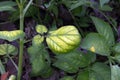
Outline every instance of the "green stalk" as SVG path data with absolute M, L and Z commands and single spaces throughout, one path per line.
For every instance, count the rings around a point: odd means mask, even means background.
M 17 80 L 21 80 L 22 70 L 22 66 L 23 58 L 23 54 L 24 42 L 24 38 L 22 38 L 24 37 L 20 38 L 19 47 L 19 58 L 18 67 L 18 71 Z M 23 30 L 24 26 L 24 18 L 23 9 L 23 5 L 21 5 L 20 8 L 20 30 L 24 31 Z
M 18 72 L 18 67 L 17 66 L 13 60 L 9 55 L 8 53 L 7 56 L 13 64 L 15 67 Z
M 20 0 L 20 2 L 17 0 L 16 1 L 20 10 L 20 30 L 23 31 L 24 29 L 24 18 L 25 14 L 27 11 L 33 0 L 30 0 L 26 7 L 25 8 L 24 10 L 24 3 L 23 5 L 24 1 L 22 0 Z M 19 48 L 19 58 L 18 67 L 18 71 L 17 80 L 21 80 L 22 70 L 23 54 L 24 44 L 24 37 L 22 37 L 21 39 L 20 37 Z
M 21 80 L 22 71 L 22 67 L 23 57 L 23 49 L 24 43 L 23 45 L 24 42 L 21 38 L 20 41 L 20 45 L 19 58 L 18 67 L 18 71 L 17 80 Z
M 0 74 L 4 74 L 5 73 L 5 69 L 3 65 L 1 59 L 0 62 Z

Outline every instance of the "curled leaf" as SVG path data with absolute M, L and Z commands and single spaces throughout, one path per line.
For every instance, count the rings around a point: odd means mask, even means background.
M 45 27 L 47 26 L 41 25 L 37 25 L 36 27 L 36 31 L 41 34 L 45 33 L 49 30 Z
M 81 37 L 78 31 L 75 27 L 76 26 L 64 26 L 62 27 L 57 30 L 49 32 L 49 36 L 47 36 L 46 41 L 50 49 L 55 53 L 65 53 L 69 52 L 74 49 L 78 46 L 81 40 Z
M 24 36 L 24 32 L 20 30 L 16 30 L 12 31 L 0 31 L 0 38 L 3 39 L 10 41 L 13 41 L 20 38 Z
M 1 44 L 0 47 L 0 55 L 10 54 L 14 55 L 14 53 L 17 53 L 17 48 L 12 45 L 8 44 Z

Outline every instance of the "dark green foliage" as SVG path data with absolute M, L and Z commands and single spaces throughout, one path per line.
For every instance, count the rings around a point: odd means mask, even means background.
M 105 80 L 111 80 L 111 76 L 110 78 L 111 74 L 111 72 L 109 67 L 105 64 L 101 63 L 94 63 L 96 64 L 92 64 L 94 65 L 90 67 L 89 68 L 79 72 L 78 77 L 77 75 L 77 80 L 102 80 L 100 79 Z
M 107 43 L 111 46 L 115 44 L 115 40 L 112 28 L 111 27 L 108 23 L 96 17 L 91 17 L 94 23 L 97 30 L 100 35 L 104 36 L 107 41 Z
M 64 76 L 64 77 L 59 80 L 74 80 L 73 77 L 69 76 Z
M 45 48 L 43 44 L 39 45 L 41 46 L 32 46 L 28 48 L 28 52 L 30 56 L 30 60 L 32 67 L 31 75 L 32 77 L 35 76 L 40 76 L 45 77 L 45 78 L 50 76 L 52 73 L 52 68 L 50 66 L 50 61 L 49 63 L 50 58 L 49 60 L 49 55 Z
M 54 79 L 61 80 L 120 80 L 120 66 L 119 68 L 120 62 L 120 42 L 119 44 L 120 37 L 120 33 L 119 20 L 120 16 L 119 14 L 120 0 L 32 0 L 6 0 L 8 1 L 0 0 L 0 26 L 4 24 L 10 27 L 12 27 L 5 23 L 11 23 L 13 20 L 12 24 L 15 25 L 15 29 L 20 29 L 22 30 L 8 31 L 0 31 L 0 39 L 5 40 L 3 41 L 0 40 L 0 43 L 7 43 L 0 45 L 0 73 L 3 77 L 4 71 L 10 71 L 14 69 L 8 70 L 7 67 L 8 63 L 4 62 L 4 60 L 9 58 L 16 68 L 17 71 L 17 67 L 15 61 L 18 57 L 16 54 L 20 51 L 19 61 L 19 66 L 22 66 L 22 60 L 26 63 L 26 55 L 24 60 L 20 57 L 24 53 L 28 52 L 30 64 L 27 64 L 30 68 L 31 65 L 31 70 L 30 74 L 25 71 L 23 73 L 19 73 L 19 72 L 22 67 L 19 67 L 18 73 L 21 75 L 17 76 L 22 78 L 28 76 L 33 80 L 41 79 L 50 77 L 50 80 L 54 77 Z M 14 43 L 20 45 L 18 50 L 14 45 L 10 45 Z M 23 48 L 24 48 L 28 50 L 23 52 Z M 25 64 L 24 69 L 27 70 L 26 66 Z M 20 78 L 17 80 L 25 80 Z M 20 39 L 20 42 L 16 41 Z M 43 80 L 49 80 L 48 78 Z M 27 4 L 32 1 L 29 5 Z M 20 19 L 20 24 L 18 23 Z M 17 27 L 20 25 L 21 27 Z M 4 15 L 2 14 L 7 13 Z
M 120 43 L 116 43 L 113 47 L 113 51 L 118 54 L 120 54 Z
M 89 72 L 90 74 L 89 70 L 84 70 L 86 71 L 81 71 L 78 73 L 77 80 L 89 80 Z
M 60 69 L 61 69 L 69 73 L 76 73 L 79 69 L 79 68 L 83 67 L 87 67 L 90 63 L 94 62 L 96 58 L 95 56 L 96 55 L 91 53 L 85 54 L 77 50 L 71 52 L 70 53 L 64 54 L 63 54 L 56 56 L 57 60 L 53 65 L 59 68 Z
M 110 51 L 109 46 L 107 43 L 107 42 L 104 37 L 100 35 L 97 33 L 91 33 L 86 36 L 81 44 L 81 47 L 85 49 L 89 50 L 98 54 L 106 56 L 110 55 Z
M 0 11 L 15 11 L 15 10 L 14 6 L 18 5 L 15 3 L 17 2 L 9 1 L 4 1 L 0 2 Z
M 120 72 L 120 67 L 117 65 L 115 65 L 111 67 L 111 80 L 119 80 L 120 78 L 120 74 L 119 76 Z

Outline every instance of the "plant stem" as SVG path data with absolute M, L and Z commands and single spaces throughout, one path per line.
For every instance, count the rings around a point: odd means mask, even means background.
M 20 38 L 19 47 L 19 58 L 18 67 L 18 71 L 17 80 L 21 80 L 22 71 L 22 67 L 23 57 L 23 52 L 24 42 L 24 38 L 22 38 L 24 37 Z M 20 8 L 20 30 L 24 31 L 23 30 L 24 26 L 24 18 L 23 9 L 23 5 L 21 5 Z
M 30 0 L 26 7 L 25 8 L 23 12 L 23 14 L 24 16 L 27 11 L 33 0 Z
M 20 41 L 20 45 L 19 58 L 18 71 L 18 73 L 17 80 L 21 80 L 22 71 L 22 67 L 23 57 L 23 50 L 24 42 L 21 38 Z
M 3 74 L 5 73 L 5 70 L 1 60 L 0 61 L 0 73 Z
M 7 52 L 7 56 L 13 64 L 15 67 L 18 72 L 18 67 L 17 66 L 13 60 L 9 55 L 8 50 L 8 43 L 7 45 L 7 49 L 6 47 Z
M 19 62 L 18 62 L 18 75 L 17 75 L 17 80 L 21 80 L 21 75 L 22 75 L 23 50 L 24 50 L 24 37 L 20 38 L 20 42 L 19 42 Z M 25 16 L 25 14 L 27 11 L 33 0 L 30 0 L 29 3 L 27 5 L 24 10 L 24 4 L 23 4 L 23 0 L 20 0 L 20 3 L 18 3 L 18 5 L 20 10 L 20 29 L 21 31 L 24 31 L 24 16 Z M 19 4 L 20 4 L 20 5 Z
M 82 37 L 84 37 L 84 36 L 83 32 L 75 18 L 75 15 L 74 17 L 70 11 L 69 12 L 75 24 L 79 30 L 81 34 Z
M 110 69 L 112 67 L 112 63 L 111 56 L 108 56 L 108 62 L 109 60 Z
M 18 67 L 17 66 L 13 60 L 9 55 L 10 54 L 7 55 L 8 57 L 11 61 L 15 67 L 18 72 Z

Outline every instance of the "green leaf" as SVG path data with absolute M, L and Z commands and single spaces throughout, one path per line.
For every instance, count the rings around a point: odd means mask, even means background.
M 78 77 L 77 75 L 77 80 L 111 80 L 110 75 L 111 77 L 111 72 L 110 67 L 103 63 L 96 63 L 94 64 L 90 67 L 83 70 L 79 72 Z
M 78 77 L 77 75 L 77 80 L 103 80 L 103 78 L 97 74 L 97 73 L 86 68 L 85 70 L 79 72 Z
M 12 31 L 0 31 L 0 38 L 3 39 L 10 41 L 13 41 L 20 38 L 24 36 L 24 32 L 20 30 L 16 30 Z
M 56 1 L 52 0 L 51 0 L 48 5 L 46 5 L 49 12 L 50 12 L 54 13 L 57 18 L 58 15 L 58 8 L 56 4 L 57 4 Z
M 114 57 L 115 60 L 119 63 L 120 63 L 120 54 L 116 54 Z
M 115 44 L 112 48 L 114 52 L 120 54 L 120 43 L 116 43 L 118 44 Z
M 90 75 L 89 80 L 103 80 L 103 77 L 99 76 L 100 75 L 95 72 L 90 71 L 92 72 L 90 73 L 89 77 Z
M 38 17 L 37 16 L 38 13 L 39 15 L 39 11 L 37 7 L 33 5 L 31 5 L 27 11 L 25 15 L 25 17 L 30 17 L 34 18 L 32 17 L 36 18 L 34 16 Z M 19 11 L 17 11 L 18 13 L 19 13 Z M 18 15 L 19 15 L 19 14 L 18 14 Z
M 74 78 L 70 76 L 64 76 L 64 77 L 59 80 L 74 80 Z
M 116 43 L 112 48 L 112 50 L 115 55 L 113 58 L 119 63 L 120 63 L 120 43 Z
M 100 0 L 100 5 L 102 8 L 104 4 L 109 2 L 111 0 Z
M 38 13 L 40 16 L 38 8 L 36 6 L 32 5 L 28 8 L 28 9 L 24 17 L 31 17 L 35 19 L 37 19 L 38 14 L 37 16 Z M 9 17 L 12 22 L 14 22 L 19 19 L 19 12 L 20 14 L 19 9 L 14 10 L 16 11 L 11 12 L 11 15 Z M 32 26 L 31 24 L 30 26 Z M 35 16 L 36 16 L 36 17 L 35 18 Z
M 70 10 L 73 10 L 79 7 L 80 6 L 88 4 L 89 4 L 91 3 L 87 0 L 77 0 L 79 1 L 75 1 L 72 5 L 71 3 Z
M 79 16 L 83 10 L 83 6 L 80 6 L 71 11 L 74 16 Z M 85 9 L 84 8 L 84 10 L 85 10 Z
M 89 22 L 92 20 L 88 17 L 84 17 L 86 16 L 79 18 L 81 19 L 76 19 L 79 23 L 80 27 L 84 27 L 85 28 L 89 27 Z
M 78 31 L 75 27 L 76 26 L 64 26 L 62 27 L 57 30 L 49 32 L 49 34 L 46 39 L 46 41 L 48 45 L 48 46 L 54 53 L 58 54 L 63 53 L 67 53 L 73 50 L 80 44 L 81 38 L 81 37 Z
M 49 29 L 51 31 L 53 31 L 57 29 L 57 25 L 56 21 L 54 21 Z M 60 25 L 60 20 L 59 23 Z
M 111 72 L 110 67 L 103 63 L 96 63 L 92 66 L 91 71 L 91 73 L 94 73 L 93 77 L 96 73 L 96 78 L 100 77 L 98 78 L 100 79 L 94 79 L 97 80 L 111 80 L 111 76 L 110 78 L 111 74 Z M 91 75 L 90 75 L 91 77 L 93 76 Z
M 35 35 L 32 41 L 32 45 L 34 46 L 38 46 L 44 41 L 44 37 L 40 35 L 36 35 L 36 37 Z
M 37 25 L 36 27 L 36 31 L 41 34 L 45 33 L 49 30 L 45 27 L 47 26 L 41 25 Z
M 102 36 L 97 33 L 91 33 L 86 36 L 81 44 L 81 47 L 84 49 L 86 49 L 98 54 L 106 56 L 108 56 L 110 53 L 109 47 L 106 41 L 103 36 Z
M 77 80 L 102 80 L 104 79 L 100 76 L 99 75 L 99 74 L 91 70 L 91 67 L 90 69 L 86 68 L 86 69 L 79 72 L 77 78 Z
M 108 5 L 104 5 L 101 7 L 99 7 L 100 10 L 105 11 L 112 11 L 113 8 Z
M 73 65 L 73 64 L 65 62 L 66 61 L 57 60 L 54 64 L 54 66 L 68 73 L 76 73 L 78 71 L 78 67 Z
M 0 58 L 0 74 L 2 74 L 6 73 L 4 65 L 3 66 L 2 62 Z
M 0 11 L 13 11 L 16 10 L 12 7 L 17 5 L 15 2 L 11 1 L 3 1 L 1 2 L 0 3 Z
M 52 72 L 52 67 L 51 69 L 50 65 L 49 61 L 50 62 L 49 60 L 51 59 L 48 59 L 49 55 L 45 48 L 46 47 L 42 44 L 39 46 L 32 46 L 28 48 L 28 52 L 30 57 L 30 60 L 32 68 L 31 75 L 32 77 L 39 76 L 46 78 L 50 76 L 51 76 Z
M 99 33 L 99 34 L 103 35 L 106 39 L 109 45 L 111 46 L 115 44 L 115 40 L 113 32 L 111 26 L 106 22 L 101 19 L 100 19 L 96 17 L 92 17 L 94 16 L 91 17 L 93 22 L 94 22 L 96 28 Z
M 8 44 L 1 44 L 0 47 L 0 55 L 4 55 L 8 54 L 15 55 L 17 52 L 17 48 L 12 45 Z
M 72 4 L 76 3 L 76 0 L 69 0 L 65 1 L 67 0 L 62 0 L 62 4 L 63 4 L 68 8 L 70 8 Z
M 111 80 L 120 80 L 120 74 L 119 76 L 120 72 L 120 67 L 117 65 L 113 65 L 111 68 Z
M 69 52 L 71 53 L 58 55 L 56 57 L 57 59 L 62 61 L 65 62 L 72 64 L 75 66 L 80 67 L 84 67 L 88 66 L 88 65 L 96 60 L 96 55 L 92 53 L 88 52 L 89 53 L 85 54 L 77 50 L 71 52 Z
M 2 1 L 1 3 L 0 1 L 0 6 L 6 6 L 4 5 L 11 6 L 16 6 L 17 5 L 16 2 L 10 1 Z
M 89 80 L 89 76 L 90 74 L 88 70 L 86 70 L 79 72 L 79 73 L 77 77 L 77 80 Z
M 79 67 L 82 67 L 80 68 L 88 66 L 90 63 L 94 62 L 96 58 L 95 54 L 90 54 L 92 53 L 85 54 L 79 51 L 80 50 L 76 50 L 74 51 L 73 51 L 67 54 L 61 54 L 56 56 L 57 60 L 53 65 L 58 68 L 63 70 L 69 73 L 76 73 L 79 69 Z

